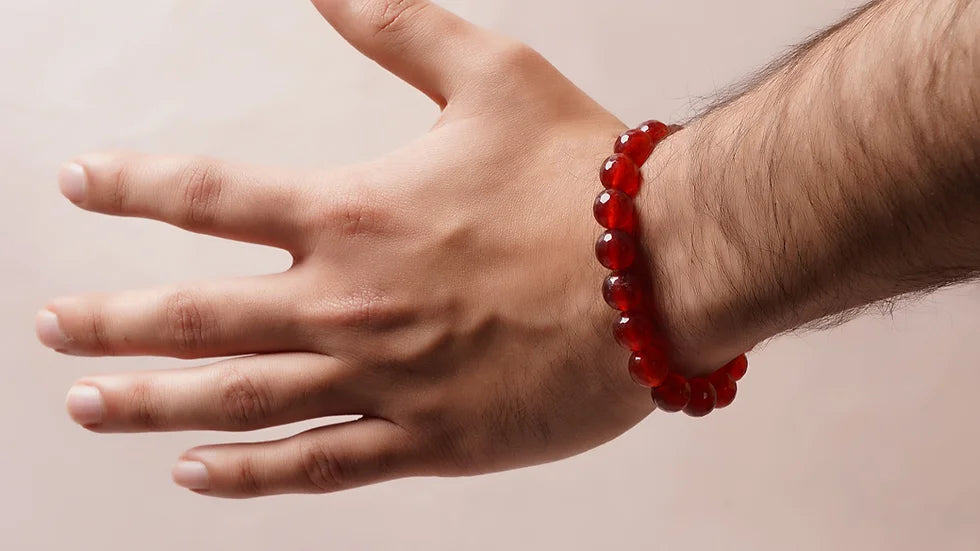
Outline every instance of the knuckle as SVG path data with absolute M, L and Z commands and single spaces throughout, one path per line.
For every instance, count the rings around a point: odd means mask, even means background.
M 166 423 L 165 415 L 162 407 L 151 386 L 146 382 L 137 382 L 129 392 L 129 405 L 130 419 L 138 426 L 149 430 L 162 429 Z
M 349 198 L 342 203 L 340 210 L 336 213 L 339 232 L 342 236 L 349 237 L 354 237 L 366 233 L 370 215 L 364 202 L 355 200 Z
M 349 468 L 332 453 L 323 447 L 316 445 L 307 445 L 301 451 L 301 458 L 304 474 L 310 489 L 319 493 L 325 493 L 338 491 L 348 487 L 350 477 Z
M 395 327 L 412 315 L 410 308 L 396 304 L 391 300 L 371 290 L 365 290 L 349 294 L 319 309 L 313 316 L 316 321 L 316 325 L 327 327 L 368 327 L 382 329 Z
M 256 473 L 254 465 L 252 461 L 247 455 L 238 460 L 234 473 L 234 483 L 243 495 L 257 496 L 262 494 L 262 486 Z
M 171 342 L 179 353 L 187 353 L 198 350 L 213 339 L 214 324 L 202 299 L 189 291 L 176 291 L 166 298 L 165 305 L 166 326 L 169 333 Z
M 403 33 L 411 27 L 412 22 L 419 12 L 425 9 L 427 3 L 417 0 L 379 0 L 381 1 L 368 2 L 364 4 L 368 23 L 373 36 L 377 37 L 381 35 L 395 35 Z
M 543 56 L 533 48 L 523 42 L 507 39 L 501 41 L 498 45 L 493 48 L 492 59 L 492 65 L 499 71 L 509 73 L 516 71 L 535 69 L 539 67 L 544 60 Z
M 243 429 L 253 428 L 266 422 L 270 417 L 270 402 L 268 393 L 250 376 L 235 367 L 229 367 L 221 372 L 221 379 L 219 383 L 220 398 L 223 414 L 232 427 Z
M 113 349 L 108 333 L 107 321 L 105 311 L 100 305 L 96 305 L 91 311 L 89 315 L 89 333 L 91 337 L 91 345 L 96 352 L 102 355 L 112 355 Z
M 138 182 L 137 166 L 135 162 L 118 161 L 110 164 L 104 175 L 101 183 L 104 208 L 110 213 L 123 213 L 128 211 L 130 192 Z
M 369 292 L 364 292 L 351 295 L 342 302 L 337 315 L 342 325 L 350 326 L 369 325 L 387 316 L 386 307 L 382 298 Z
M 202 158 L 197 158 L 190 161 L 178 177 L 178 207 L 185 225 L 191 228 L 208 226 L 213 224 L 221 197 L 224 181 L 222 172 L 217 163 L 213 160 Z
M 347 239 L 352 239 L 376 233 L 380 230 L 386 213 L 378 206 L 378 198 L 369 196 L 369 192 L 362 190 L 338 194 L 325 202 L 326 204 L 317 209 L 317 222 L 318 230 L 325 235 L 332 235 Z

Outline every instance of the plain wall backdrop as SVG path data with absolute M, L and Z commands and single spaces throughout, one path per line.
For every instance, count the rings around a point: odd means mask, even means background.
M 76 209 L 59 195 L 55 178 L 60 163 L 75 154 L 104 148 L 206 154 L 261 163 L 313 166 L 360 161 L 397 146 L 429 128 L 437 111 L 427 99 L 355 52 L 323 22 L 308 1 L 188 0 L 131 1 L 1 0 L 0 5 L 0 212 L 0 344 L 4 353 L 0 401 L 0 548 L 69 550 L 280 549 L 394 550 L 609 549 L 753 550 L 980 550 L 980 417 L 976 397 L 980 391 L 980 286 L 966 284 L 902 305 L 890 315 L 868 315 L 831 331 L 781 337 L 757 351 L 734 407 L 703 419 L 657 414 L 608 445 L 564 462 L 470 479 L 409 479 L 327 496 L 289 496 L 237 502 L 201 497 L 172 485 L 168 471 L 180 452 L 197 444 L 291 434 L 311 423 L 246 434 L 96 435 L 75 426 L 63 411 L 64 394 L 75 379 L 85 374 L 174 366 L 174 359 L 70 359 L 45 350 L 34 340 L 33 315 L 49 298 L 67 294 L 140 288 L 170 281 L 268 272 L 289 266 L 286 253 L 194 235 L 155 222 L 103 217 Z M 454 0 L 443 5 L 480 24 L 520 38 L 541 51 L 569 77 L 629 124 L 651 117 L 672 120 L 689 115 L 712 94 L 860 4 L 853 0 L 686 0 L 682 1 Z

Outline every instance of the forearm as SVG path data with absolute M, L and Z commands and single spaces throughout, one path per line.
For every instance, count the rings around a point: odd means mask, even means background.
M 980 91 L 980 3 L 968 0 L 894 0 L 877 3 L 795 52 L 744 93 L 693 121 L 688 128 L 665 141 L 645 168 L 648 185 L 641 200 L 651 258 L 664 308 L 664 320 L 681 362 L 701 371 L 774 334 L 890 297 L 970 278 L 980 270 Z

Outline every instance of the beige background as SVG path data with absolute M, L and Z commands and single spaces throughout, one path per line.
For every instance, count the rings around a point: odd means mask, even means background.
M 197 549 L 376 549 L 380 550 L 613 549 L 763 550 L 914 549 L 975 550 L 980 548 L 980 445 L 976 397 L 980 391 L 980 286 L 960 286 L 902 307 L 891 316 L 868 316 L 830 332 L 780 338 L 757 353 L 739 400 L 729 411 L 700 420 L 656 414 L 620 439 L 584 455 L 560 463 L 473 479 L 411 479 L 329 496 L 226 501 L 203 498 L 170 484 L 169 466 L 185 447 L 232 438 L 204 433 L 105 436 L 88 433 L 69 422 L 61 401 L 71 382 L 81 374 L 174 365 L 169 359 L 68 359 L 42 349 L 33 339 L 32 316 L 48 297 L 84 291 L 124 289 L 180 279 L 263 272 L 286 267 L 289 258 L 278 252 L 191 235 L 152 222 L 103 218 L 74 209 L 58 195 L 54 178 L 59 162 L 76 153 L 103 148 L 205 153 L 260 162 L 309 165 L 360 160 L 402 143 L 428 127 L 436 111 L 423 97 L 362 58 L 338 38 L 306 1 L 188 0 L 122 1 L 2 0 L 0 10 L 0 162 L 3 168 L 0 226 L 0 345 L 5 352 L 0 397 L 0 549 L 144 550 Z M 527 41 L 625 121 L 680 118 L 694 110 L 701 100 L 858 4 L 852 0 L 713 0 L 572 2 L 567 0 L 456 0 L 445 4 L 470 19 Z M 299 430 L 288 427 L 245 437 L 263 438 Z

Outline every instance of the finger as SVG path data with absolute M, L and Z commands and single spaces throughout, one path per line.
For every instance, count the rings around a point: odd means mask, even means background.
M 56 300 L 38 314 L 36 321 L 38 337 L 46 346 L 64 353 L 88 356 L 114 356 L 147 355 L 192 358 L 214 357 L 266 352 L 307 351 L 302 332 L 297 330 L 299 314 L 296 305 L 301 303 L 293 297 L 298 287 L 292 273 L 287 273 L 104 295 L 90 295 Z
M 69 392 L 66 403 L 69 414 L 76 422 L 96 432 L 144 432 L 194 430 L 240 431 L 257 429 L 325 416 L 370 413 L 368 393 L 353 382 L 353 372 L 338 360 L 317 354 L 290 353 L 252 356 L 232 359 L 201 367 L 149 372 L 137 372 L 91 377 L 80 380 Z
M 242 444 L 233 444 L 199 447 L 186 452 L 173 469 L 173 478 L 177 484 L 204 494 L 219 497 L 243 498 L 286 493 L 323 493 L 337 491 L 409 475 L 412 468 L 412 444 L 405 430 L 388 421 L 375 418 L 367 418 L 356 421 L 321 427 L 278 441 Z
M 337 31 L 358 50 L 433 99 L 438 104 L 444 107 L 460 83 L 467 62 L 483 54 L 480 37 L 486 36 L 482 30 L 428 0 L 313 0 L 318 10 Z
M 246 168 L 205 158 L 191 157 L 165 157 L 136 154 L 94 154 L 81 157 L 63 167 L 59 175 L 62 193 L 75 204 L 88 210 L 114 215 L 142 217 L 163 221 L 191 231 L 294 250 L 302 245 L 303 230 L 294 222 L 306 203 L 300 176 L 254 168 Z

